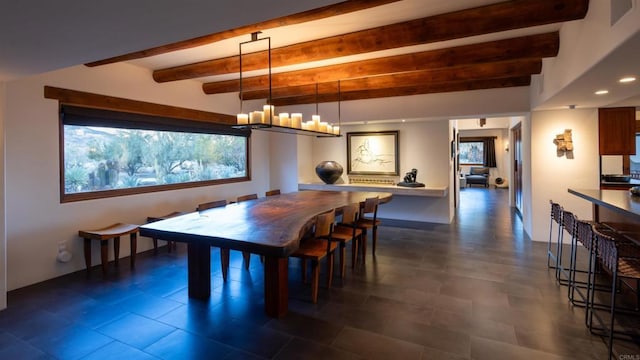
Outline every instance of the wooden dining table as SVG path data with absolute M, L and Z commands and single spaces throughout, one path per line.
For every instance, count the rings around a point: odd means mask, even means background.
M 265 311 L 270 317 L 281 317 L 287 314 L 288 306 L 288 256 L 296 250 L 302 237 L 311 227 L 315 218 L 319 214 L 332 209 L 340 210 L 344 206 L 355 203 L 362 203 L 366 198 L 379 197 L 381 204 L 391 200 L 393 194 L 382 192 L 312 191 L 301 191 L 262 198 L 198 212 L 195 212 L 140 226 L 140 235 L 153 238 L 186 243 L 188 248 L 188 289 L 189 297 L 206 300 L 210 297 L 211 287 L 210 264 L 210 246 L 250 252 L 264 256 Z

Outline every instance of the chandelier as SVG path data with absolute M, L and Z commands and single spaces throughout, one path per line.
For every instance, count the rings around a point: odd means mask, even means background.
M 310 120 L 305 121 L 302 113 L 282 113 L 276 114 L 274 105 L 272 105 L 272 73 L 271 50 L 271 42 L 270 37 L 257 38 L 261 31 L 251 33 L 251 40 L 239 43 L 239 83 L 240 113 L 237 114 L 237 123 L 236 128 L 249 128 L 253 129 L 297 134 L 321 137 L 336 137 L 340 136 L 340 84 L 338 80 L 338 119 L 337 123 L 330 123 L 322 121 L 318 112 L 318 86 L 316 83 L 316 113 L 312 115 Z M 268 97 L 266 103 L 261 110 L 252 111 L 248 113 L 243 112 L 243 46 L 250 43 L 258 42 L 259 41 L 267 41 L 268 67 Z

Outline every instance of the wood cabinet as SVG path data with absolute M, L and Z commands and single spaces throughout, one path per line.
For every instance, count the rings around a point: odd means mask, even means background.
M 636 154 L 635 137 L 636 132 L 635 115 L 635 107 L 619 107 L 615 108 L 599 108 L 599 149 L 600 155 L 627 155 Z

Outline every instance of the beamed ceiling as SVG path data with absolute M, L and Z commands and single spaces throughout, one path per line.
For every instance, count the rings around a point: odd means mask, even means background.
M 249 40 L 251 32 L 262 31 L 261 37 L 270 35 L 272 44 L 272 103 L 278 106 L 364 99 L 471 90 L 529 86 L 532 75 L 541 73 L 543 58 L 556 57 L 560 44 L 558 31 L 562 23 L 584 18 L 588 9 L 588 0 L 517 0 L 500 2 L 479 0 L 455 2 L 432 9 L 422 5 L 420 0 L 352 0 L 304 12 L 87 64 L 93 66 L 125 61 L 152 69 L 154 81 L 161 83 L 186 80 L 202 81 L 202 90 L 207 94 L 234 93 L 240 90 L 238 43 Z M 267 99 L 269 92 L 268 60 L 265 42 L 261 48 L 249 49 L 242 57 L 242 99 Z M 461 4 L 478 5 L 466 8 L 455 8 Z

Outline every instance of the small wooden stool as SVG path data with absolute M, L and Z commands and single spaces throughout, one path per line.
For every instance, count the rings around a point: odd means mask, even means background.
M 162 216 L 156 216 L 158 217 L 151 216 L 147 217 L 147 223 L 150 223 L 171 218 L 174 217 L 186 214 L 188 212 L 180 212 L 176 211 Z M 171 253 L 172 249 L 176 249 L 176 243 L 171 241 L 167 241 L 168 252 Z M 152 238 L 154 249 L 154 254 L 157 254 L 157 249 L 158 245 L 157 238 Z
M 114 238 L 114 261 L 116 266 L 118 266 L 120 242 L 120 237 L 129 234 L 131 241 L 131 268 L 135 268 L 135 259 L 137 244 L 138 225 L 117 223 L 105 228 L 96 230 L 80 230 L 78 235 L 84 239 L 84 252 L 87 274 L 90 274 L 91 264 L 91 240 L 99 240 L 101 247 L 101 263 L 103 274 L 106 278 L 107 273 L 108 255 L 108 240 Z

